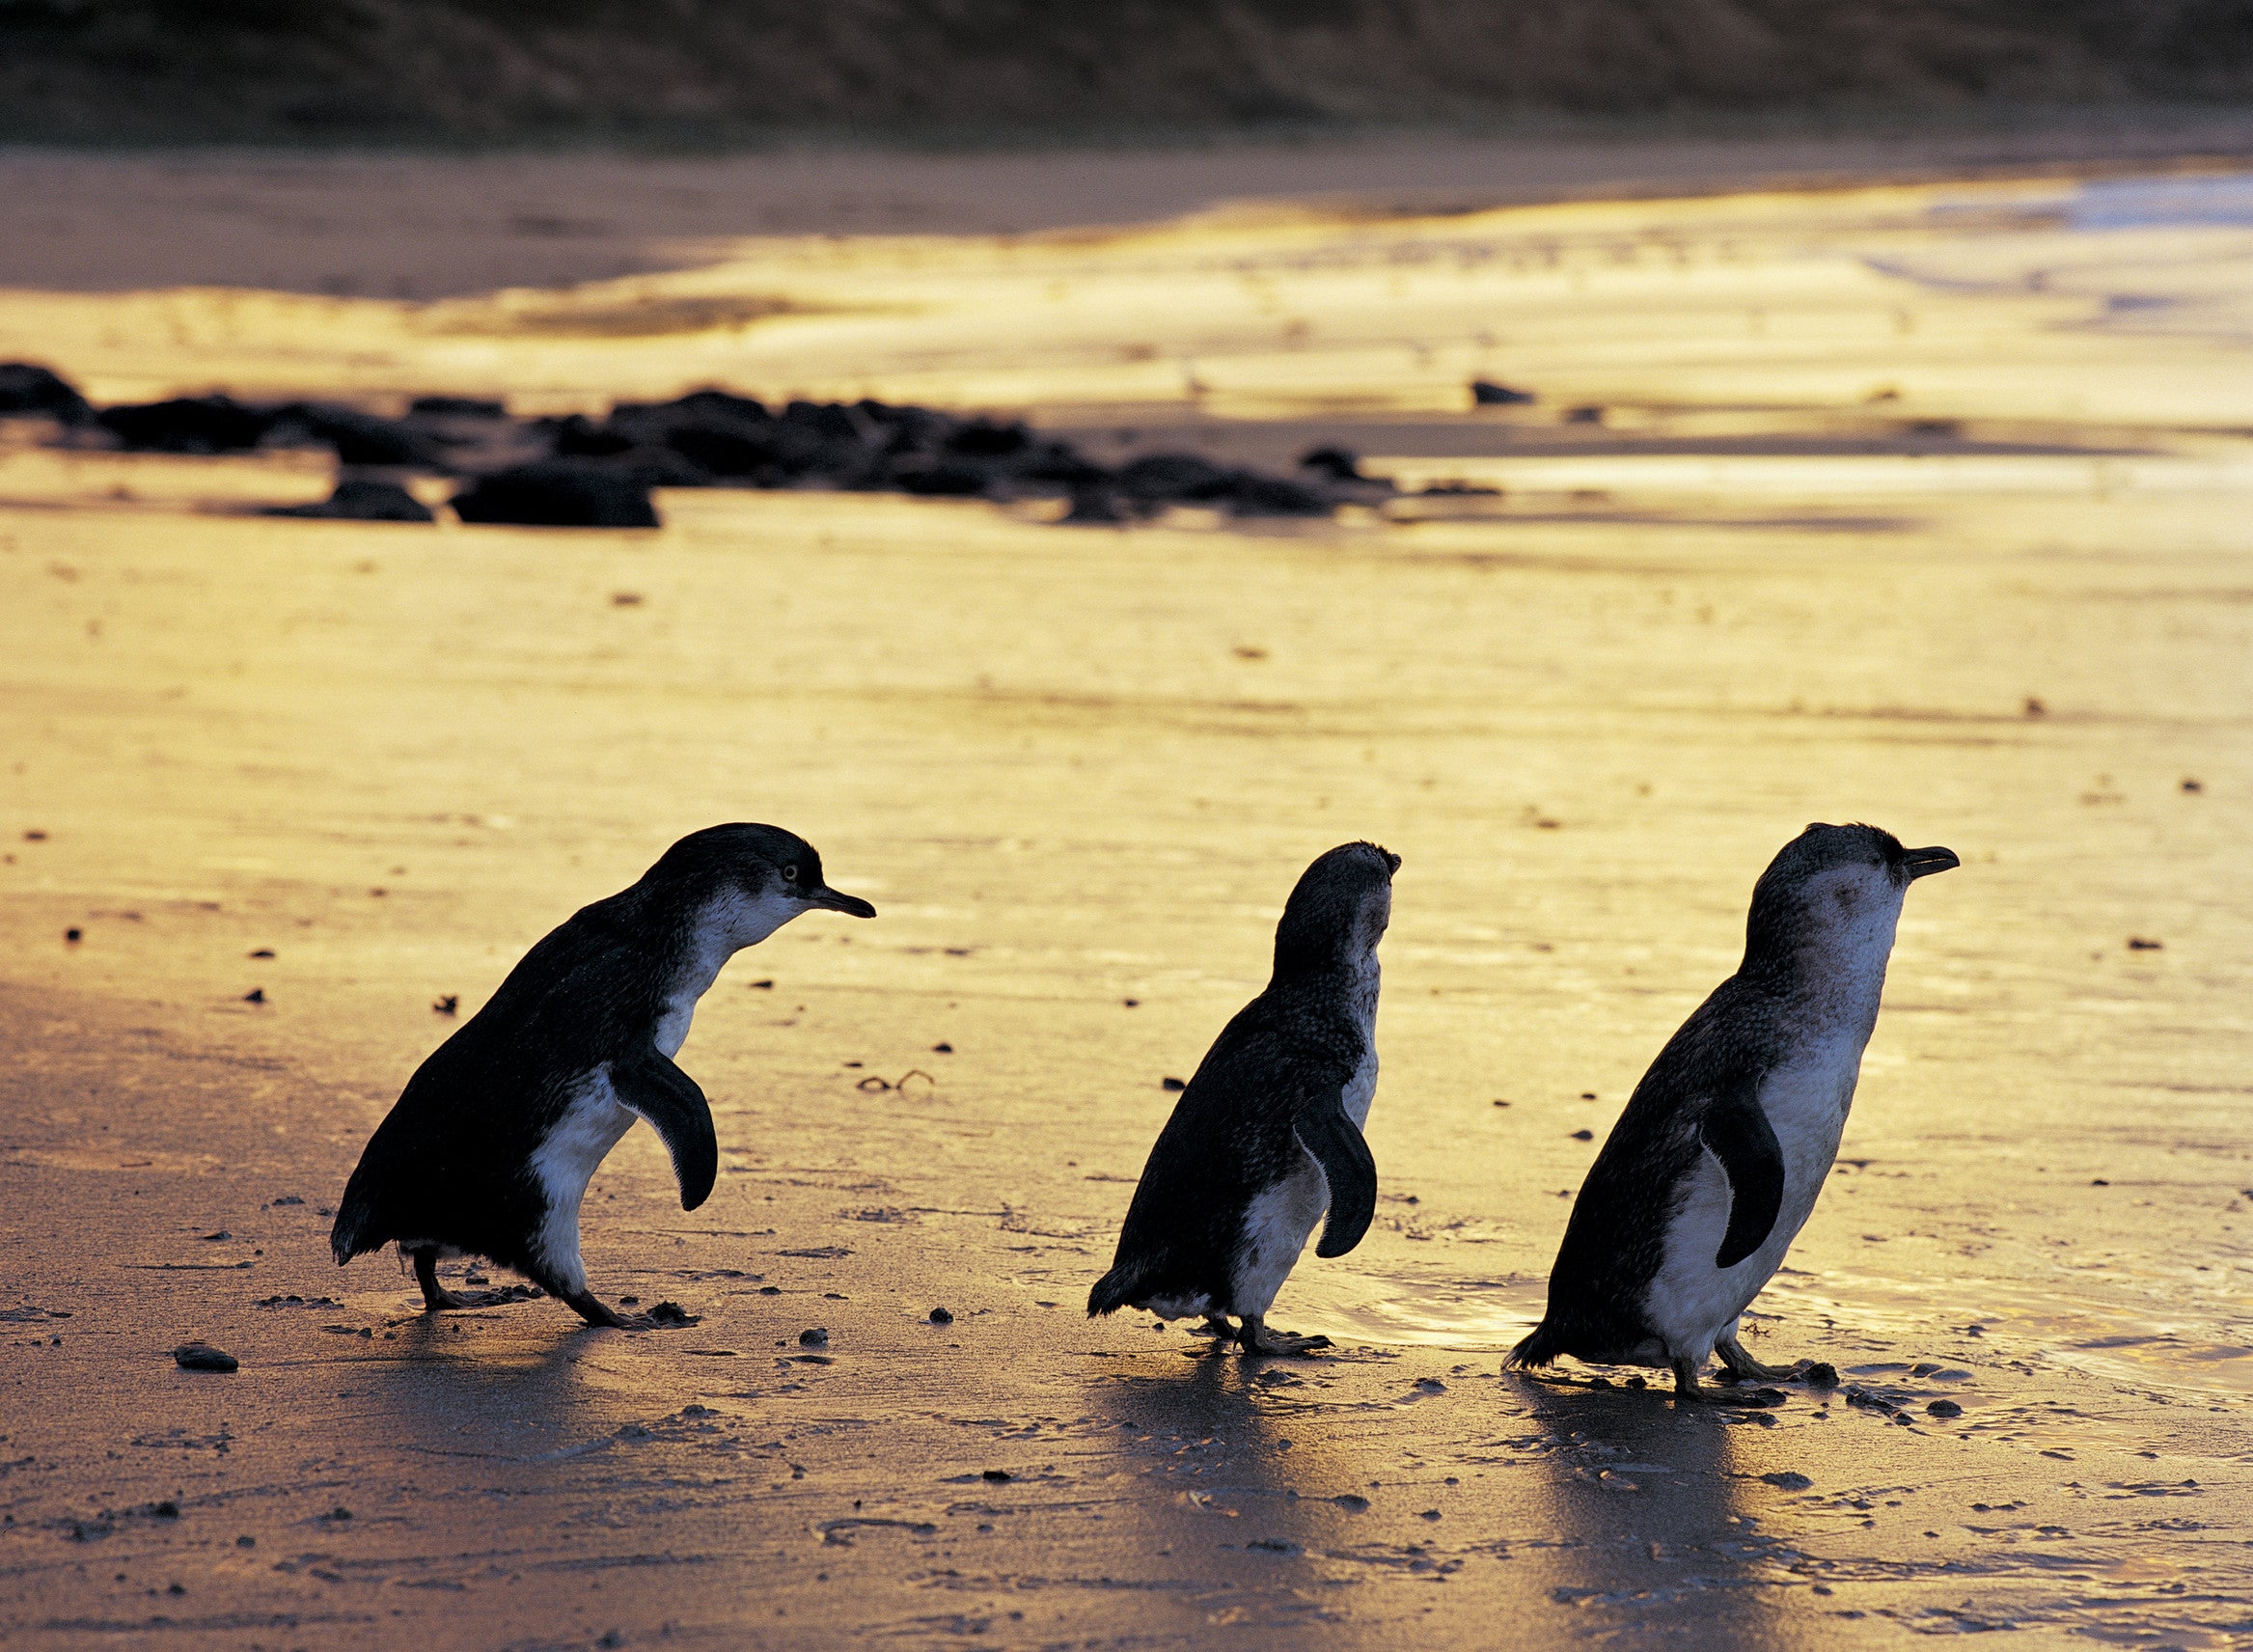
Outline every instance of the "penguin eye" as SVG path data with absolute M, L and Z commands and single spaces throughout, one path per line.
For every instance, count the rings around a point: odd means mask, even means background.
M 797 880 L 799 873 L 796 865 L 789 865 L 782 868 L 782 876 L 783 880 L 793 882 Z

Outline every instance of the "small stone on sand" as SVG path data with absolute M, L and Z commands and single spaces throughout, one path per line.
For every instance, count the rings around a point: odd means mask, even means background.
M 813 1347 L 827 1346 L 829 1339 L 829 1335 L 825 1328 L 811 1328 L 801 1332 L 798 1339 L 801 1346 Z
M 943 1307 L 935 1307 L 928 1313 L 929 1322 L 936 1325 L 946 1325 L 953 1322 L 954 1317 L 950 1311 Z
M 173 1356 L 179 1367 L 189 1370 L 231 1373 L 238 1370 L 239 1363 L 234 1356 L 202 1341 L 192 1341 L 173 1349 Z

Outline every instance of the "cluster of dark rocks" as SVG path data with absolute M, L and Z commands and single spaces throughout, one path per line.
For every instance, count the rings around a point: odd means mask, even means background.
M 620 528 L 658 526 L 649 492 L 658 487 L 827 488 L 961 498 L 1067 497 L 1066 523 L 1119 523 L 1187 503 L 1243 517 L 1327 517 L 1341 504 L 1384 498 L 1392 485 L 1360 474 L 1354 454 L 1331 447 L 1309 452 L 1292 477 L 1223 465 L 1192 454 L 1152 454 L 1111 467 L 1025 424 L 865 399 L 846 404 L 794 400 L 780 408 L 714 388 L 664 401 L 616 403 L 605 417 L 513 418 L 502 402 L 455 397 L 421 397 L 398 418 L 318 401 L 249 404 L 219 394 L 97 408 L 50 370 L 27 364 L 0 365 L 0 416 L 38 416 L 57 422 L 63 442 L 140 452 L 218 454 L 275 448 L 329 447 L 344 470 L 414 471 L 458 479 L 451 506 L 463 522 Z M 432 512 L 397 479 L 347 475 L 328 501 L 276 513 L 371 520 L 432 521 Z

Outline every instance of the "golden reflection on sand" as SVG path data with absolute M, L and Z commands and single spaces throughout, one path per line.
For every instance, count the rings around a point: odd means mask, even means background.
M 1288 451 L 1348 423 L 1414 431 L 1397 464 L 1507 486 L 1492 511 L 1250 533 L 1199 522 L 1067 531 L 997 507 L 855 496 L 672 492 L 655 535 L 273 521 L 237 512 L 321 490 L 304 463 L 0 454 L 9 1087 L 11 1451 L 32 1453 L 8 1621 L 54 1641 L 147 1621 L 170 1572 L 246 1623 L 396 1610 L 437 1641 L 504 1620 L 560 1634 L 676 1621 L 716 1638 L 1269 1639 L 1492 1644 L 1499 1629 L 1813 1647 L 1853 1612 L 1898 1630 L 1996 1623 L 2210 1644 L 2242 1615 L 2246 1022 L 2253 625 L 2238 316 L 2253 278 L 2227 228 L 2069 245 L 2212 289 L 2163 327 L 2079 278 L 2022 279 L 2060 251 L 2049 185 L 1571 206 L 1416 221 L 1241 214 L 1099 237 L 757 243 L 728 264 L 558 295 L 424 309 L 226 292 L 0 299 L 0 354 L 48 357 L 98 394 L 508 392 L 529 410 L 693 385 L 1030 407 L 1057 424 Z M 1800 1394 L 1768 1420 L 1498 1376 L 1493 1350 L 1529 1317 L 1578 1179 L 1652 1052 L 1734 961 L 1752 876 L 1806 820 L 1864 818 L 1960 850 L 1965 868 L 1910 902 L 1839 1173 L 1750 1330 L 1756 1353 L 1828 1359 L 1903 1416 Z M 683 1300 L 700 1327 L 601 1340 L 540 1302 L 426 1326 L 386 1260 L 331 1269 L 318 1213 L 403 1077 L 536 937 L 694 827 L 734 817 L 789 824 L 885 916 L 864 929 L 802 922 L 724 974 L 680 1058 L 713 1099 L 726 1167 L 711 1205 L 684 1218 L 647 1133 L 628 1137 L 590 1195 L 586 1252 L 599 1289 Z M 1386 1195 L 1364 1246 L 1287 1285 L 1276 1319 L 1347 1343 L 1337 1360 L 1289 1368 L 1185 1359 L 1181 1335 L 1079 1316 L 1177 1075 L 1259 983 L 1279 901 L 1314 851 L 1363 835 L 1401 853 L 1370 1134 Z M 790 306 L 668 337 L 561 327 L 643 294 L 694 320 L 758 293 Z M 181 1527 L 124 1515 L 85 1575 L 60 1522 L 181 1497 Z M 234 1388 L 197 1387 L 159 1356 L 191 1333 L 245 1355 Z M 1746 436 L 1875 443 L 1872 453 L 1636 452 Z M 1455 412 L 1474 372 L 1539 386 L 1532 410 Z M 173 1540 L 243 1529 L 262 1565 Z

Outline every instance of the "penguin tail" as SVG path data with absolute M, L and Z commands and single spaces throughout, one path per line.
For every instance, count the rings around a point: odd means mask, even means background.
M 1562 1336 L 1546 1318 L 1530 1334 L 1517 1343 L 1505 1360 L 1505 1365 L 1519 1368 L 1546 1366 L 1566 1351 Z
M 332 1227 L 331 1246 L 333 1255 L 339 1265 L 346 1264 L 356 1256 L 378 1248 L 387 1241 L 387 1236 L 371 1236 L 374 1213 L 369 1199 L 353 1197 L 359 1190 L 348 1188 Z
M 1137 1296 L 1141 1294 L 1139 1274 L 1122 1264 L 1114 1267 L 1098 1280 L 1090 1291 L 1087 1311 L 1090 1318 L 1109 1314 L 1129 1304 Z

